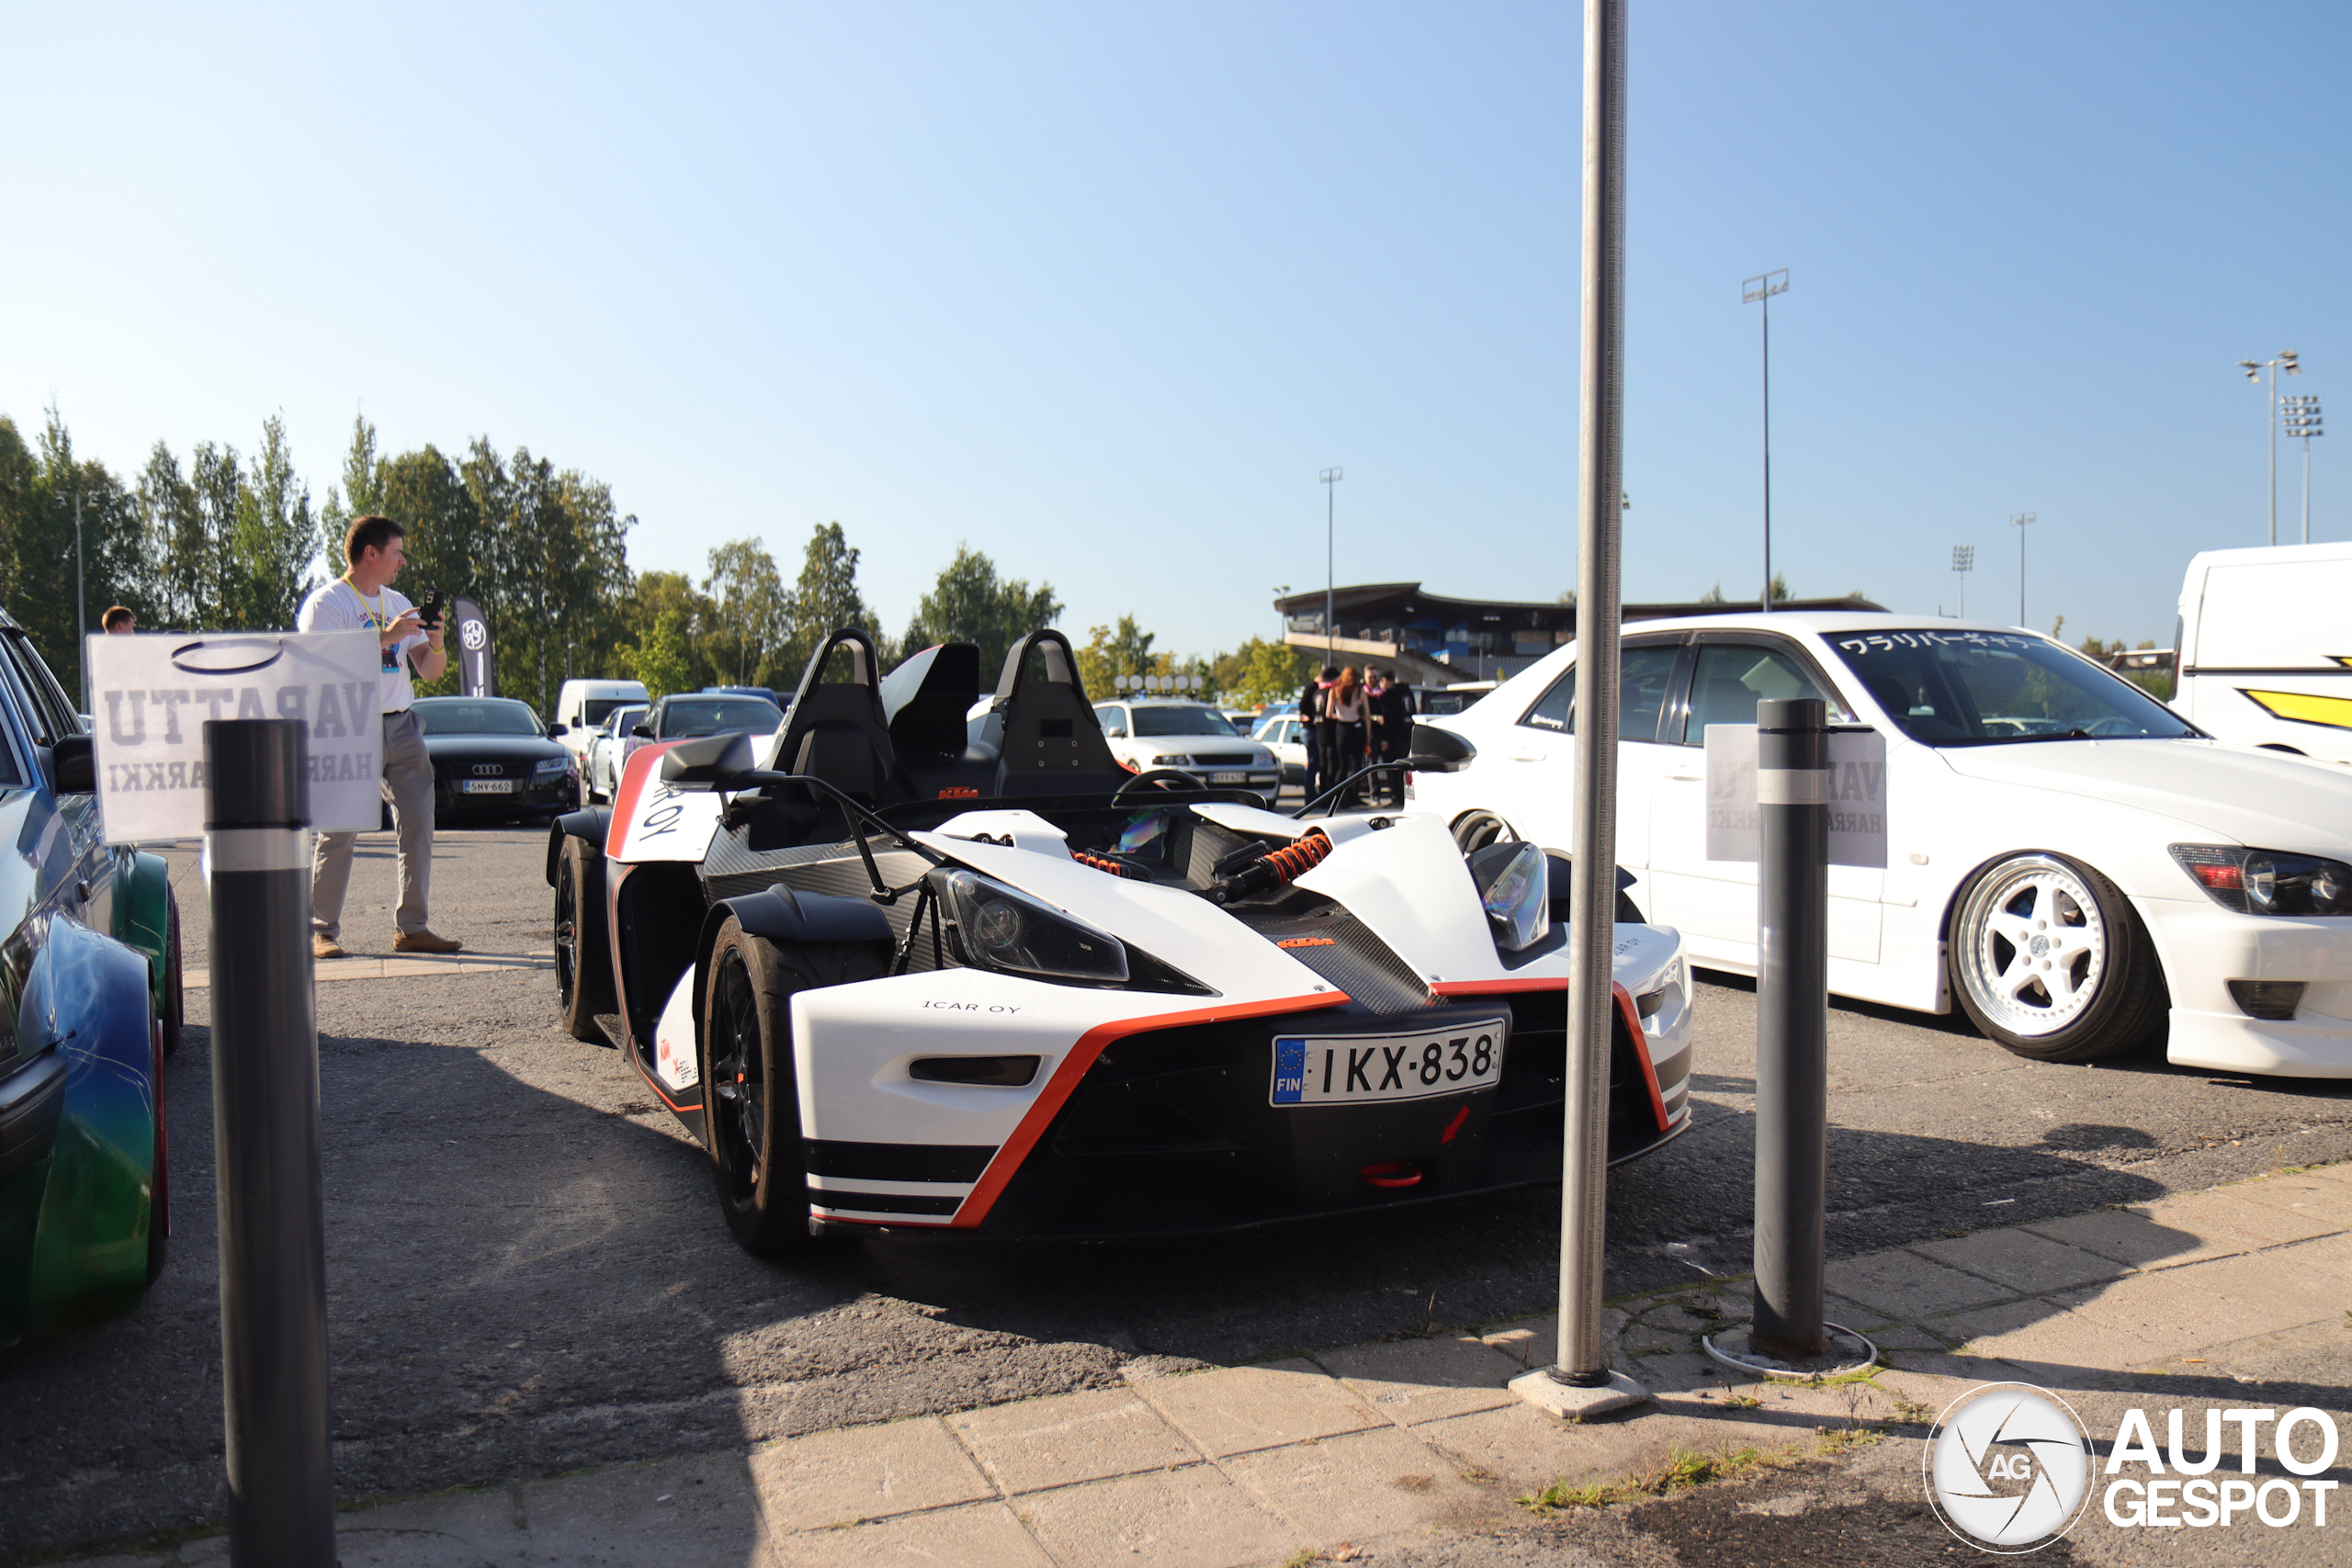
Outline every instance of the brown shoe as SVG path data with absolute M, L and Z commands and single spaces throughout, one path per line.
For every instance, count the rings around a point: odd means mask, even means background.
M 401 932 L 396 938 L 393 948 L 396 953 L 451 953 L 460 951 L 463 944 L 458 941 L 442 937 L 426 929 L 410 932 Z
M 314 959 L 336 959 L 347 956 L 346 950 L 333 939 L 314 931 L 312 938 L 312 949 Z

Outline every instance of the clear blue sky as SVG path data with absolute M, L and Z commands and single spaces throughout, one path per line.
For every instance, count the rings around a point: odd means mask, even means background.
M 134 470 L 153 440 L 252 442 L 276 410 L 321 501 L 361 409 L 393 449 L 488 434 L 604 477 L 639 518 L 634 564 L 699 570 L 710 545 L 753 534 L 793 559 L 812 522 L 838 519 L 865 553 L 865 586 L 894 627 L 960 539 L 1063 593 L 1072 631 L 1130 611 L 1178 651 L 1205 652 L 1275 628 L 1267 590 L 1323 581 L 1324 465 L 1340 464 L 1339 581 L 1419 579 L 1448 594 L 1547 599 L 1573 580 L 1579 7 L 1567 4 L 489 6 L 37 6 L 10 3 L 1 124 L 12 151 L 0 268 L 0 408 L 29 427 L 54 398 L 85 452 Z M 2067 632 L 2168 639 L 2181 569 L 2196 549 L 2263 540 L 2263 406 L 2231 364 L 2297 348 L 2338 423 L 2315 447 L 2314 537 L 2352 537 L 2352 314 L 2345 196 L 2352 9 L 2330 4 L 1704 5 L 1633 3 L 1626 597 L 1751 592 L 1758 577 L 1757 310 L 1738 301 L 1744 276 L 1790 267 L 1774 315 L 1775 553 L 1800 594 L 1862 591 L 1909 612 L 1952 606 L 1951 546 L 1978 546 L 1971 611 L 2016 615 L 2017 510 L 2033 510 L 2028 618 Z M 2300 450 L 2281 447 L 2282 535 L 2299 525 Z

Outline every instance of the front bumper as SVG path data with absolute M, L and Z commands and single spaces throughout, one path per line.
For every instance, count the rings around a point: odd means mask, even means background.
M 575 777 L 568 773 L 511 781 L 519 785 L 514 792 L 503 794 L 474 794 L 461 790 L 463 781 L 435 777 L 435 819 L 447 821 L 486 818 L 504 818 L 573 809 L 577 803 L 577 786 Z
M 820 1223 L 1070 1239 L 1227 1231 L 1557 1181 L 1561 1167 L 1566 993 L 1554 989 L 1442 1000 L 1417 1011 L 1373 1013 L 1351 1006 L 1177 1022 L 1115 1035 L 1081 1065 L 1058 1104 L 1041 1097 L 1032 1122 L 1000 1145 L 809 1142 L 813 1217 Z M 1397 1103 L 1275 1106 L 1270 1097 L 1277 1037 L 1460 1033 L 1467 1023 L 1507 1019 L 1509 1032 L 1499 1082 L 1486 1088 Z M 1639 1046 L 1621 1016 L 1612 1064 L 1609 1156 L 1613 1164 L 1653 1150 L 1687 1127 L 1690 1021 L 1688 996 L 1642 1023 Z M 814 1105 L 819 1126 L 855 1120 Z M 893 1052 L 919 1049 L 902 1036 Z
M 2133 904 L 2158 947 L 2172 1000 L 2166 1055 L 2174 1064 L 2229 1072 L 2324 1077 L 2352 1077 L 2352 918 L 2287 918 L 2238 914 L 2203 900 L 2135 899 Z M 2232 979 L 2301 981 L 2307 985 L 2292 1021 L 2253 1019 L 2239 1008 L 2228 988 Z

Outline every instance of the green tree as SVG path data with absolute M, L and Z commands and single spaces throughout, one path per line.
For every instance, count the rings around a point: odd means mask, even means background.
M 651 570 L 637 574 L 632 590 L 620 612 L 623 640 L 616 651 L 615 660 L 636 678 L 634 662 L 654 646 L 661 623 L 665 616 L 672 619 L 684 671 L 674 690 L 690 690 L 718 682 L 718 671 L 712 668 L 707 654 L 717 607 L 694 587 L 692 580 L 684 573 Z
M 19 504 L 8 545 L 8 607 L 70 693 L 79 693 L 82 678 L 81 615 L 85 611 L 92 628 L 108 604 L 120 601 L 143 609 L 146 564 L 134 495 L 100 462 L 77 458 L 62 416 L 51 407 L 28 471 L 18 465 Z
M 683 615 L 678 609 L 662 609 L 641 642 L 619 648 L 616 662 L 626 677 L 643 682 L 651 697 L 656 699 L 673 693 L 696 690 L 703 683 L 696 679 Z
M 1216 689 L 1219 694 L 1251 707 L 1295 698 L 1315 670 L 1311 653 L 1289 644 L 1251 637 L 1233 655 L 1222 656 L 1215 668 Z
M 1141 630 L 1132 614 L 1120 616 L 1114 627 L 1099 626 L 1090 628 L 1090 641 L 1076 652 L 1080 679 L 1090 698 L 1100 701 L 1116 693 L 1119 677 L 1176 674 L 1175 661 L 1171 654 L 1151 652 L 1156 635 Z
M 220 607 L 215 593 L 219 574 L 214 563 L 222 543 L 209 536 L 196 489 L 184 475 L 177 458 L 164 442 L 156 442 L 139 478 L 134 496 L 149 563 L 148 601 L 142 621 L 152 625 L 194 630 L 214 629 L 219 624 Z
M 300 604 L 319 578 L 320 532 L 308 489 L 296 475 L 287 445 L 282 416 L 274 415 L 264 422 L 263 439 L 249 477 L 237 491 L 229 537 L 225 615 L 232 626 L 246 629 L 292 626 Z
M 815 525 L 805 549 L 801 570 L 790 598 L 792 633 L 779 660 L 778 679 L 768 682 L 788 692 L 797 688 L 819 644 L 834 631 L 854 627 L 869 633 L 885 662 L 891 663 L 878 617 L 864 600 L 855 580 L 862 551 L 848 545 L 842 527 L 837 521 Z
M 762 683 L 793 631 L 792 604 L 774 558 L 755 538 L 728 542 L 708 551 L 708 572 L 703 587 L 717 608 L 712 637 L 714 654 L 731 649 L 729 682 L 736 684 Z
M 352 517 L 385 512 L 382 474 L 383 461 L 379 456 L 376 427 L 362 415 L 355 416 L 353 436 L 345 456 L 340 486 L 331 486 L 322 513 L 322 550 L 338 574 L 346 564 L 341 555 L 342 544 Z
M 969 641 L 979 648 L 983 684 L 995 681 L 1012 648 L 1031 631 L 1050 626 L 1065 608 L 1049 583 L 1040 582 L 1033 589 L 1025 579 L 1000 579 L 994 563 L 985 555 L 960 544 L 955 557 L 940 573 L 933 589 L 919 602 L 902 645 L 902 656 L 947 641 Z

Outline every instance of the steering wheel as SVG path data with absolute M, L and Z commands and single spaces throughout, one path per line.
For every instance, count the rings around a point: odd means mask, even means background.
M 1173 787 L 1194 789 L 1202 787 L 1199 781 L 1189 773 L 1175 769 L 1157 768 L 1142 773 L 1125 782 L 1114 792 L 1114 800 L 1121 799 L 1130 792 L 1145 785 L 1150 785 L 1164 789 Z

